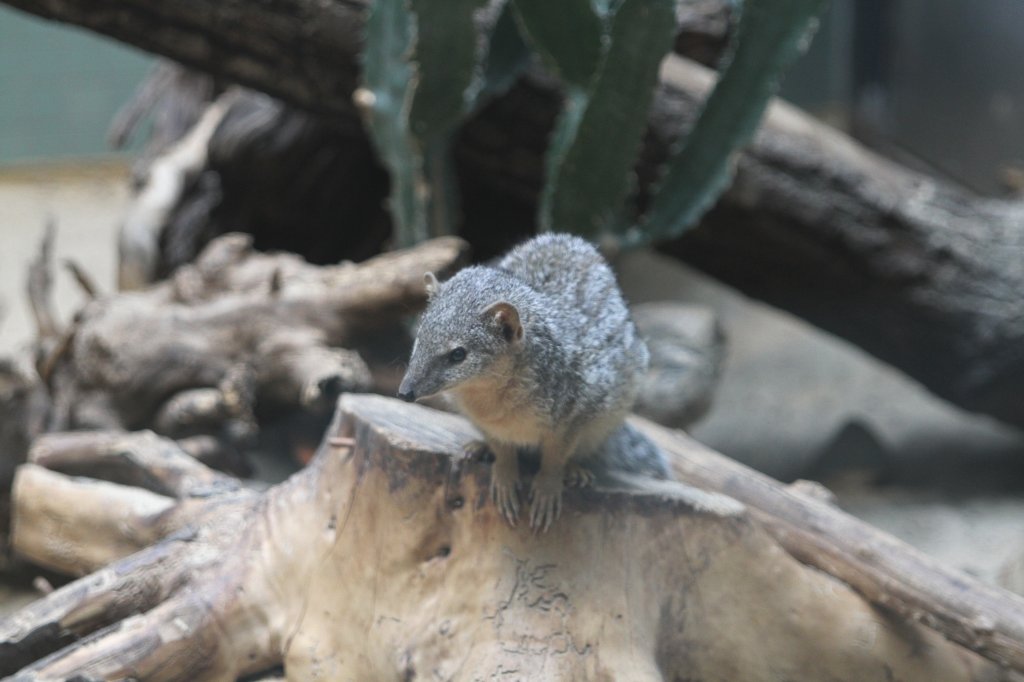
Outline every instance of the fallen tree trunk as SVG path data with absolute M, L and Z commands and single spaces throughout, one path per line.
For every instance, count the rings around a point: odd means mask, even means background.
M 1024 405 L 1017 388 L 1024 382 L 1024 330 L 1020 324 L 1024 275 L 1017 256 L 1024 245 L 1024 204 L 984 199 L 877 157 L 840 134 L 782 105 L 775 105 L 753 145 L 739 159 L 736 183 L 698 229 L 668 248 L 671 252 L 750 294 L 794 312 L 850 340 L 902 370 L 954 404 L 1024 426 Z M 8 4 L 45 16 L 86 26 L 183 61 L 191 66 L 261 88 L 309 111 L 330 111 L 333 127 L 343 121 L 362 149 L 366 142 L 356 130 L 349 97 L 355 78 L 363 2 L 291 3 L 256 6 L 210 0 L 202 13 L 190 6 L 168 5 L 157 12 L 144 0 L 103 13 L 81 0 L 49 0 L 45 3 L 5 0 Z M 457 149 L 466 231 L 481 258 L 501 251 L 530 228 L 543 174 L 542 155 L 561 96 L 550 82 L 531 78 L 485 109 L 460 133 Z M 693 122 L 711 77 L 683 59 L 670 59 L 666 64 L 638 174 L 645 189 L 657 176 L 659 163 L 678 134 Z M 316 65 L 307 69 L 271 53 L 239 48 L 240 60 L 222 60 L 218 51 L 180 55 L 181 47 L 152 40 L 148 28 L 127 18 L 150 15 L 173 27 L 184 21 L 178 15 L 206 17 L 194 26 L 198 44 L 215 39 L 228 46 L 241 39 L 259 44 L 286 41 L 299 26 L 314 25 L 321 40 L 316 42 Z M 367 224 L 380 213 L 382 182 L 363 188 Z M 246 31 L 216 19 L 229 10 L 245 21 Z M 337 194 L 342 184 L 325 179 L 323 193 Z M 323 65 L 345 77 L 320 80 Z M 287 14 L 301 4 L 304 14 Z
M 93 574 L 58 590 L 0 623 L 0 662 L 21 681 L 76 675 L 108 679 L 128 676 L 153 680 L 228 679 L 281 665 L 289 679 L 407 679 L 429 674 L 448 679 L 475 679 L 501 674 L 533 679 L 859 680 L 998 680 L 1006 672 L 890 610 L 878 610 L 844 584 L 793 559 L 746 509 L 732 499 L 670 483 L 632 478 L 619 490 L 570 491 L 564 516 L 546 535 L 507 526 L 488 500 L 488 465 L 458 455 L 474 432 L 461 418 L 372 396 L 345 396 L 314 464 L 263 495 L 234 490 L 204 496 L 173 471 L 188 458 L 166 454 L 159 461 L 164 539 L 149 547 L 131 529 L 153 526 L 152 512 L 140 507 L 132 516 L 117 504 L 110 513 L 125 529 L 120 535 L 79 533 L 60 500 L 95 482 L 73 479 L 39 465 L 108 457 L 109 442 L 49 437 L 17 475 L 15 543 L 41 563 Z M 1021 670 L 1022 600 L 956 575 L 956 584 L 931 584 L 932 589 L 956 589 L 966 597 L 988 589 L 1002 597 L 1002 606 L 962 613 L 965 622 L 991 635 L 963 643 Z M 706 467 L 728 478 L 732 489 L 759 488 L 761 499 L 783 496 L 799 507 L 803 498 L 656 426 L 640 425 L 664 445 L 680 471 Z M 856 551 L 865 538 L 877 540 L 879 533 L 849 519 L 860 535 L 831 538 L 851 550 L 842 561 L 871 566 L 878 556 Z M 913 578 L 917 555 L 893 540 L 887 549 L 909 559 L 900 573 L 888 575 L 887 589 Z M 806 504 L 800 528 L 811 535 L 829 535 L 833 530 L 815 526 L 821 508 Z M 40 544 L 39 513 L 66 519 Z M 142 551 L 104 566 L 107 549 L 126 554 L 125 537 Z M 104 496 L 120 500 L 123 487 L 106 482 Z M 49 491 L 48 512 L 35 507 L 38 491 Z M 89 524 L 103 517 L 101 506 L 90 506 Z M 122 458 L 118 480 L 128 475 Z M 130 447 L 148 447 L 144 437 Z M 149 468 L 149 459 L 129 460 Z

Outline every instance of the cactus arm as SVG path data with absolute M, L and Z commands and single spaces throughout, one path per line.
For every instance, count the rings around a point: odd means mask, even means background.
M 670 163 L 644 222 L 625 231 L 622 245 L 633 246 L 677 236 L 696 223 L 727 187 L 732 177 L 732 159 L 735 153 L 750 140 L 786 68 L 805 49 L 816 26 L 816 19 L 827 4 L 827 0 L 745 0 L 743 6 L 731 59 L 707 101 L 699 118 L 680 150 Z
M 566 229 L 594 238 L 611 230 L 618 218 L 634 179 L 632 165 L 640 146 L 662 58 L 670 49 L 675 31 L 675 10 L 673 0 L 622 0 L 611 19 L 605 56 L 586 93 L 570 87 L 565 109 L 550 143 L 547 161 L 548 180 L 543 193 L 539 221 L 542 229 Z
M 512 0 L 523 36 L 540 57 L 545 66 L 570 86 L 586 87 L 597 70 L 602 58 L 602 44 L 605 31 L 604 23 L 589 0 Z
M 428 236 L 453 232 L 455 220 L 454 206 L 457 202 L 450 157 L 450 135 L 468 110 L 475 83 L 479 80 L 482 45 L 473 17 L 487 0 L 376 0 L 371 6 L 366 25 L 363 78 L 360 101 L 366 113 L 368 129 L 391 178 L 389 205 L 398 246 L 424 241 Z
M 506 92 L 526 69 L 531 60 L 531 53 L 520 33 L 511 4 L 505 4 L 496 22 L 487 42 L 487 54 L 482 76 L 477 82 L 473 95 L 473 103 L 471 109 L 475 110 L 485 102 Z
M 363 87 L 357 94 L 357 101 L 364 111 L 368 128 L 379 154 L 391 177 L 391 188 L 388 200 L 397 244 L 404 245 L 427 239 L 427 213 L 422 188 L 423 160 L 410 131 L 408 113 L 411 105 L 415 70 L 408 58 L 416 38 L 416 24 L 414 16 L 402 0 L 377 0 L 371 7 L 367 18 L 365 46 L 363 54 Z

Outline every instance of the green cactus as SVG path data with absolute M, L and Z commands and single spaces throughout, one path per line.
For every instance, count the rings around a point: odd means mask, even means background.
M 602 59 L 602 43 L 606 30 L 603 19 L 597 13 L 589 0 L 514 0 L 514 8 L 525 37 L 540 57 L 547 68 L 569 85 L 586 88 Z
M 547 174 L 538 221 L 542 229 L 565 229 L 596 238 L 614 235 L 624 247 L 677 235 L 698 220 L 729 183 L 729 159 L 751 136 L 784 70 L 806 42 L 808 29 L 828 0 L 745 0 L 729 63 L 680 153 L 671 160 L 643 224 L 633 226 L 625 216 L 625 202 L 633 180 L 633 168 L 657 82 L 659 63 L 670 47 L 675 30 L 675 0 L 557 0 L 417 0 L 374 0 L 367 20 L 363 89 L 358 100 L 365 108 L 369 131 L 392 178 L 390 204 L 399 246 L 455 230 L 456 191 L 450 158 L 450 142 L 457 127 L 481 102 L 505 91 L 529 62 L 529 47 L 566 86 L 566 105 L 552 136 L 546 160 Z
M 426 200 L 418 185 L 422 184 L 423 165 L 422 156 L 409 128 L 407 112 L 413 95 L 411 85 L 416 68 L 407 59 L 415 39 L 415 19 L 402 0 L 380 0 L 373 4 L 366 23 L 366 43 L 363 55 L 363 90 L 361 101 L 365 109 L 368 127 L 382 161 L 389 171 L 391 179 L 389 202 L 397 243 L 404 245 L 424 240 L 428 238 Z
M 468 108 L 470 87 L 479 76 L 479 64 L 484 56 L 478 53 L 479 43 L 473 14 L 485 4 L 487 0 L 411 0 L 411 12 L 415 18 L 425 18 L 416 22 L 416 39 L 412 59 L 415 64 L 417 79 L 409 117 L 414 136 L 419 140 L 434 141 L 447 135 L 458 125 Z
M 678 153 L 670 163 L 643 223 L 626 230 L 621 244 L 628 247 L 677 236 L 696 223 L 728 186 L 732 176 L 730 159 L 752 137 L 771 98 L 776 91 L 782 75 L 794 59 L 806 49 L 827 0 L 745 0 L 733 45 L 731 58 L 709 97 L 697 122 Z
M 486 4 L 484 0 L 378 0 L 372 5 L 366 24 L 366 44 L 363 57 L 363 103 L 367 111 L 368 126 L 379 153 L 390 174 L 392 187 L 389 199 L 397 244 L 406 245 L 421 241 L 430 236 L 452 232 L 454 225 L 455 186 L 449 158 L 449 137 L 469 109 L 474 92 L 480 89 L 482 53 L 473 14 Z
M 488 100 L 505 93 L 514 83 L 530 63 L 531 54 L 519 31 L 511 4 L 505 4 L 487 41 L 488 51 L 483 71 L 483 77 L 477 81 L 478 87 L 473 96 L 472 110 L 476 109 Z
M 633 179 L 632 165 L 640 146 L 661 60 L 670 48 L 675 31 L 674 0 L 621 0 L 607 16 L 603 52 L 596 68 L 585 84 L 573 83 L 568 87 L 565 108 L 550 142 L 547 154 L 547 179 L 542 198 L 539 223 L 542 230 L 570 230 L 595 239 L 610 231 L 620 216 Z M 522 17 L 529 16 L 521 0 L 515 0 Z M 564 19 L 557 24 L 570 33 L 572 23 Z M 591 11 L 589 15 L 598 21 L 597 14 Z

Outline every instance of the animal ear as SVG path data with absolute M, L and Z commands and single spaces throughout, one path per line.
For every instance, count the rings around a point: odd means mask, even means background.
M 490 305 L 485 311 L 485 316 L 491 319 L 499 329 L 504 339 L 509 342 L 521 342 L 524 336 L 524 331 L 517 308 L 508 302 L 501 301 Z
M 440 288 L 440 284 L 433 272 L 428 272 L 424 274 L 424 283 L 428 299 L 428 300 L 434 297 L 438 292 Z

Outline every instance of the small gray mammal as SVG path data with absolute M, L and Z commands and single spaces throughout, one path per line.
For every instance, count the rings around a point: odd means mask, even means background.
M 442 285 L 430 272 L 425 277 L 430 302 L 421 318 L 409 365 L 398 392 L 401 399 L 412 401 L 445 392 L 482 433 L 495 458 L 490 493 L 502 516 L 514 526 L 520 511 L 518 449 L 537 449 L 541 464 L 530 490 L 530 524 L 536 530 L 546 530 L 560 514 L 563 485 L 587 485 L 608 469 L 667 478 L 666 461 L 652 444 L 624 453 L 604 444 L 636 445 L 640 434 L 627 429 L 624 420 L 632 407 L 650 360 L 647 347 L 637 332 L 612 271 L 597 250 L 585 240 L 568 234 L 543 234 L 511 250 L 496 267 L 468 266 Z

